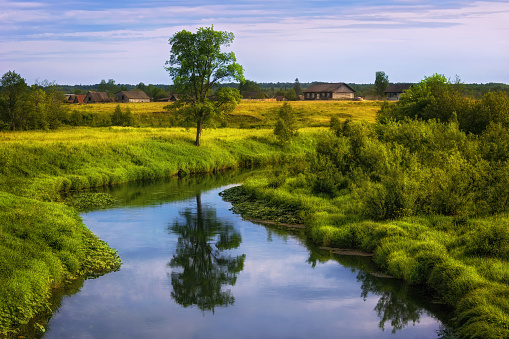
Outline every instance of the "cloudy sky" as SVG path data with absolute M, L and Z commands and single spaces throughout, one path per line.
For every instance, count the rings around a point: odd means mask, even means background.
M 171 80 L 163 67 L 169 56 L 169 36 L 182 29 L 194 31 L 199 27 L 214 25 L 214 29 L 234 32 L 236 41 L 230 46 L 245 69 L 245 78 L 259 82 L 293 82 L 296 77 L 302 82 L 321 81 L 328 82 L 373 83 L 376 71 L 384 71 L 392 82 L 418 82 L 425 76 L 440 73 L 453 80 L 457 74 L 466 83 L 509 82 L 509 1 L 413 0 L 363 0 L 359 1 L 327 0 L 251 0 L 201 0 L 175 1 L 151 0 L 147 1 L 117 0 L 24 1 L 0 0 L 0 75 L 12 69 L 23 76 L 29 84 L 44 80 L 55 81 L 59 84 L 96 84 L 102 79 L 113 79 L 118 83 L 170 84 Z

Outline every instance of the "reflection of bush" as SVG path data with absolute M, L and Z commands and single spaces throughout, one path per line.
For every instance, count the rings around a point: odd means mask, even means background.
M 449 318 L 452 312 L 452 310 L 442 304 L 438 304 L 432 301 L 432 297 L 435 293 L 427 293 L 422 291 L 422 286 L 418 287 L 403 283 L 399 280 L 391 278 L 382 278 L 370 272 L 376 272 L 377 268 L 373 261 L 369 257 L 351 256 L 335 256 L 331 257 L 330 253 L 318 250 L 312 250 L 308 261 L 313 267 L 319 262 L 324 263 L 332 259 L 339 262 L 342 266 L 350 268 L 353 272 L 358 271 L 357 279 L 361 284 L 361 296 L 365 301 L 370 293 L 380 298 L 379 299 L 374 309 L 377 313 L 378 318 L 380 319 L 379 326 L 382 330 L 386 330 L 386 325 L 390 324 L 393 333 L 406 327 L 411 324 L 418 323 L 422 315 L 426 314 L 435 318 L 439 318 L 444 325 L 441 325 L 444 335 L 451 331 L 448 326 Z M 312 248 L 315 246 L 308 244 Z
M 394 282 L 387 282 L 388 279 L 377 278 L 370 274 L 365 272 L 358 272 L 357 280 L 362 282 L 361 287 L 362 291 L 361 295 L 365 300 L 370 292 L 380 297 L 374 309 L 380 319 L 379 326 L 383 331 L 385 328 L 385 324 L 389 322 L 392 328 L 393 333 L 406 327 L 410 322 L 414 324 L 419 322 L 421 316 L 425 311 L 416 302 L 416 300 L 412 300 L 410 296 L 409 286 L 404 284 L 394 284 Z

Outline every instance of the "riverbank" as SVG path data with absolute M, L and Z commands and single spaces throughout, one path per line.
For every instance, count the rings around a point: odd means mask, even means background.
M 507 154 L 506 149 L 507 131 L 496 127 L 479 137 L 462 133 L 455 124 L 431 122 L 408 121 L 383 125 L 355 124 L 343 124 L 341 133 L 324 134 L 318 142 L 315 155 L 286 168 L 278 168 L 273 174 L 247 180 L 243 185 L 226 191 L 223 196 L 234 204 L 233 210 L 250 219 L 272 219 L 280 223 L 305 223 L 307 236 L 319 247 L 356 249 L 373 255 L 373 260 L 387 275 L 433 290 L 439 302 L 454 307 L 456 334 L 460 338 L 509 338 L 509 216 L 507 212 Z
M 65 194 L 82 190 L 140 180 L 147 180 L 191 173 L 213 172 L 222 169 L 297 160 L 315 147 L 315 129 L 303 130 L 300 137 L 288 148 L 280 148 L 270 130 L 234 130 L 230 129 L 208 130 L 204 133 L 203 146 L 197 148 L 194 144 L 194 131 L 183 129 L 79 128 L 45 132 L 31 132 L 1 133 L 0 156 L 0 285 L 0 336 L 14 335 L 20 325 L 25 324 L 41 310 L 48 307 L 48 301 L 53 289 L 60 287 L 78 276 L 98 275 L 119 268 L 120 261 L 115 252 L 91 233 L 83 224 L 76 209 L 66 205 Z M 43 324 L 35 324 L 44 330 Z

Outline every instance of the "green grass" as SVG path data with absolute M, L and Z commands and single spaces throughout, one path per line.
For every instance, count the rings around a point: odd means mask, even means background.
M 49 298 L 52 290 L 79 276 L 98 275 L 119 268 L 119 261 L 115 252 L 102 242 L 85 227 L 74 210 L 63 205 L 38 201 L 0 192 L 0 273 L 0 335 L 16 332 L 17 328 L 48 307 Z

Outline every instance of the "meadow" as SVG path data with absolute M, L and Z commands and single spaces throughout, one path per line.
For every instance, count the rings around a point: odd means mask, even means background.
M 176 124 L 171 115 L 163 108 L 172 103 L 162 102 L 152 102 L 150 103 L 113 103 L 91 104 L 76 104 L 68 105 L 69 115 L 69 123 L 78 126 L 107 127 L 111 125 L 111 117 L 117 105 L 124 111 L 129 110 L 133 116 L 132 126 L 141 127 L 171 127 Z M 295 101 L 290 103 L 295 111 L 296 117 L 302 127 L 327 127 L 332 116 L 342 119 L 363 120 L 374 122 L 382 104 L 381 101 Z M 229 116 L 217 126 L 236 128 L 272 128 L 277 120 L 277 113 L 283 102 L 267 101 L 243 100 Z

